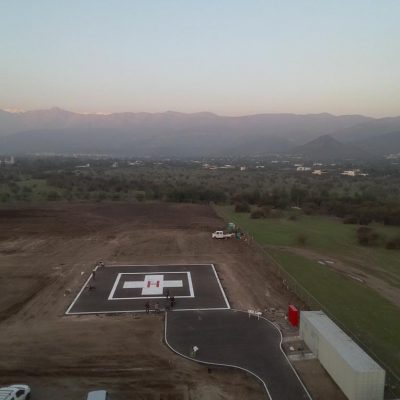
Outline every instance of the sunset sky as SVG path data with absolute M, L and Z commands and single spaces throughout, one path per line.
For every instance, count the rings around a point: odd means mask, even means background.
M 329 1 L 301 0 L 282 1 L 190 0 L 142 0 L 67 0 L 1 1 L 0 10 L 0 109 L 36 109 L 56 106 L 78 112 L 159 112 L 170 110 L 186 112 L 209 111 L 225 115 L 236 115 L 277 112 L 350 114 L 355 113 L 380 117 L 400 115 L 400 0 Z

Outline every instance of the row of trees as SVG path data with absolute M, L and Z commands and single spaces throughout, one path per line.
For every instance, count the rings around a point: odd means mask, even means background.
M 53 165 L 49 160 L 28 161 L 11 170 L 0 170 L 0 201 L 6 202 L 15 200 L 26 201 L 34 199 L 53 200 L 65 199 L 71 201 L 76 200 L 155 200 L 181 202 L 207 202 L 244 204 L 277 210 L 298 207 L 308 214 L 319 213 L 333 215 L 344 218 L 347 223 L 356 223 L 367 224 L 372 221 L 377 221 L 391 225 L 400 225 L 400 174 L 375 171 L 367 177 L 357 177 L 353 178 L 330 174 L 323 176 L 315 176 L 308 174 L 300 174 L 293 171 L 267 170 L 263 171 L 255 170 L 243 172 L 235 170 L 205 170 L 199 167 L 169 165 L 148 165 L 137 167 L 112 169 L 101 164 L 87 169 L 75 169 L 76 161 L 67 159 L 56 160 Z M 32 181 L 42 182 L 36 188 Z

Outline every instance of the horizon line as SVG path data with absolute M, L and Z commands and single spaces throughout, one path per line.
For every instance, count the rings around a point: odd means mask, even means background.
M 400 115 L 380 116 L 373 116 L 359 113 L 341 114 L 336 114 L 328 112 L 305 113 L 285 112 L 262 112 L 251 114 L 230 115 L 220 114 L 210 111 L 203 111 L 187 112 L 171 110 L 159 111 L 160 112 L 138 111 L 129 111 L 107 112 L 95 111 L 97 112 L 73 111 L 57 106 L 47 108 L 31 109 L 28 110 L 15 108 L 0 108 L 1 111 L 11 114 L 24 114 L 32 112 L 57 110 L 68 113 L 80 115 L 97 116 L 105 116 L 125 114 L 145 114 L 149 115 L 172 114 L 192 115 L 201 114 L 207 114 L 219 117 L 236 118 L 256 116 L 267 115 L 283 115 L 306 116 L 327 115 L 335 117 L 358 116 L 374 119 L 393 118 L 400 117 Z

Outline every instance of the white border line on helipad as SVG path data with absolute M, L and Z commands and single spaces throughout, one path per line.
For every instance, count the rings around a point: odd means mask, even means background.
M 69 314 L 72 308 L 89 282 L 92 277 L 92 273 L 91 273 L 76 296 L 71 304 L 66 311 L 65 314 Z M 96 272 L 99 266 L 98 264 L 94 269 L 95 270 L 92 270 Z
M 184 266 L 206 266 L 213 265 L 210 263 L 192 263 L 176 264 L 172 263 L 174 264 L 112 264 L 103 266 L 106 268 L 123 267 L 166 267 L 175 266 L 179 267 Z
M 187 271 L 188 277 L 188 281 L 189 287 L 190 297 L 194 298 L 195 297 L 194 294 L 193 286 L 192 281 L 191 272 L 189 271 Z
M 124 310 L 100 311 L 76 312 L 68 313 L 68 315 L 92 315 L 115 314 L 129 314 L 144 313 L 147 311 L 144 309 L 141 309 L 137 310 Z M 172 312 L 176 312 L 197 311 L 218 311 L 231 310 L 228 308 L 195 308 L 191 309 L 187 308 L 189 309 L 174 309 L 170 311 Z M 159 311 L 160 316 L 161 314 L 166 312 L 166 310 L 160 308 Z M 156 313 L 155 309 L 149 309 L 150 313 Z
M 175 266 L 179 267 L 184 266 L 211 266 L 227 307 L 194 308 L 180 309 L 174 309 L 174 312 L 187 311 L 227 310 L 231 308 L 228 300 L 216 271 L 214 264 L 210 263 L 186 263 L 184 264 L 146 264 L 138 265 L 140 264 L 108 265 L 103 266 L 100 268 L 117 267 L 168 267 Z M 142 313 L 147 311 L 142 309 L 138 310 L 124 310 L 102 311 L 72 312 L 70 312 L 73 307 L 92 277 L 92 273 L 90 275 L 66 311 L 64 315 L 98 315 L 105 314 L 138 313 Z M 172 273 L 188 273 L 190 277 L 190 290 L 193 298 L 194 296 L 194 292 L 192 284 L 190 271 L 176 271 Z M 110 293 L 114 294 L 117 283 L 117 278 Z M 156 274 L 157 272 L 150 271 L 145 274 Z M 140 299 L 147 299 L 145 298 L 153 299 L 153 297 L 141 297 Z M 94 268 L 95 272 L 99 268 L 99 264 Z M 168 271 L 163 271 L 157 273 L 171 273 Z M 160 299 L 164 297 L 156 297 Z M 119 273 L 119 275 L 126 273 Z
M 231 309 L 229 302 L 226 295 L 219 278 L 215 268 L 214 264 L 210 264 L 211 266 L 217 281 L 220 289 L 222 293 L 224 299 L 228 309 Z

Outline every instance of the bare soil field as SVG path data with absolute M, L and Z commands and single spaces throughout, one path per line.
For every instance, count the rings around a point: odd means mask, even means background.
M 252 308 L 285 310 L 289 302 L 299 303 L 297 299 L 285 289 L 261 255 L 256 254 L 244 241 L 232 240 L 215 241 L 211 239 L 211 232 L 225 225 L 209 206 L 144 203 L 121 204 L 60 204 L 38 208 L 16 208 L 0 210 L 0 385 L 22 382 L 30 384 L 33 389 L 32 400 L 69 399 L 84 399 L 88 390 L 108 388 L 112 400 L 149 399 L 262 399 L 267 397 L 260 384 L 247 374 L 235 370 L 207 368 L 176 356 L 163 344 L 163 315 L 64 316 L 65 312 L 98 260 L 102 260 L 109 264 L 134 263 L 214 263 L 232 307 L 240 309 Z M 308 370 L 304 360 L 298 370 L 315 399 L 327 399 L 326 393 L 332 393 L 332 399 L 340 399 L 340 392 L 322 370 L 313 366 Z

